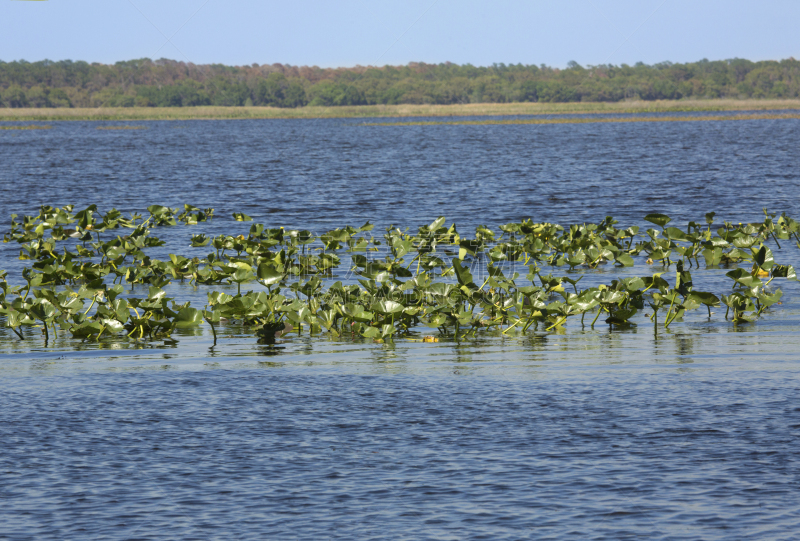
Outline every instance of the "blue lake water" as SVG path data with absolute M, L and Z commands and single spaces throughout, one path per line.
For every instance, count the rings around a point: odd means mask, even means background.
M 178 331 L 170 342 L 82 344 L 62 336 L 45 347 L 42 340 L 19 342 L 6 327 L 0 330 L 0 539 L 328 539 L 796 539 L 800 524 L 800 286 L 781 283 L 785 302 L 754 324 L 733 326 L 718 308 L 710 319 L 703 309 L 657 334 L 645 318 L 626 331 L 568 325 L 565 333 L 490 334 L 466 341 L 377 343 L 293 335 L 273 347 L 258 346 L 250 330 L 225 325 L 215 349 L 207 327 Z M 416 227 L 442 214 L 468 235 L 477 224 L 497 225 L 526 218 L 569 224 L 615 216 L 623 225 L 640 225 L 647 212 L 668 213 L 679 226 L 716 210 L 716 222 L 763 220 L 762 207 L 800 218 L 799 120 L 479 126 L 363 126 L 364 120 L 319 120 L 132 122 L 145 130 L 103 131 L 95 127 L 122 123 L 60 122 L 47 131 L 0 131 L 0 216 L 36 213 L 39 205 L 89 204 L 141 212 L 150 204 L 214 206 L 217 216 L 208 224 L 157 229 L 154 234 L 187 251 L 190 234 L 246 233 L 250 224 L 233 222 L 231 212 L 245 212 L 257 222 L 322 231 L 347 224 Z M 583 284 L 656 272 L 638 259 L 635 267 L 586 272 Z M 693 274 L 697 287 L 725 294 L 724 269 L 702 269 Z M 1 244 L 0 268 L 19 275 L 18 245 Z M 168 294 L 202 303 L 208 289 L 174 283 Z M 799 264 L 798 249 L 789 242 L 774 251 L 777 262 Z

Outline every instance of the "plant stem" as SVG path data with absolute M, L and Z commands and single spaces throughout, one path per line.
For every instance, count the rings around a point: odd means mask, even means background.
M 597 314 L 592 322 L 591 326 L 589 327 L 593 328 L 595 323 L 599 317 L 599 316 L 603 309 L 602 307 L 598 307 L 598 311 Z
M 204 317 L 204 319 L 208 322 L 211 327 L 214 338 L 214 342 L 213 345 L 216 346 L 217 344 L 217 335 L 215 331 L 215 328 L 213 324 L 208 318 Z
M 84 315 L 87 315 L 88 313 L 94 305 L 96 300 L 96 296 L 92 298 L 92 302 L 89 307 L 84 313 Z
M 671 322 L 670 317 L 671 312 L 674 305 L 675 300 L 677 296 L 677 292 L 676 294 L 674 294 L 669 308 L 666 316 L 665 327 L 666 328 L 668 327 Z
M 545 330 L 547 331 L 551 330 L 557 326 L 558 326 L 565 322 L 566 321 L 568 316 L 564 316 L 563 318 L 552 325 L 548 328 Z
M 522 318 L 518 319 L 511 325 L 505 330 L 501 333 L 504 334 L 505 334 L 515 326 L 521 321 L 523 321 L 520 319 Z

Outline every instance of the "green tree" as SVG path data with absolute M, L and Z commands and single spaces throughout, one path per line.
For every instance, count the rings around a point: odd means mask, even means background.
M 72 107 L 72 104 L 68 94 L 64 89 L 60 88 L 53 88 L 49 90 L 48 99 L 50 107 Z
M 25 91 L 20 86 L 14 85 L 6 89 L 2 94 L 2 99 L 5 106 L 11 108 L 21 108 L 29 106 Z
M 682 64 L 666 62 L 655 64 L 581 66 L 571 61 L 566 69 L 529 65 L 500 63 L 484 67 L 470 65 L 410 63 L 404 66 L 362 67 L 329 69 L 280 65 L 264 66 L 226 66 L 218 64 L 201 66 L 165 59 L 138 59 L 109 65 L 67 61 L 0 62 L 0 104 L 5 107 L 128 106 L 132 105 L 170 107 L 207 105 L 238 106 L 251 103 L 279 107 L 298 107 L 310 103 L 328 106 L 374 104 L 442 104 L 476 102 L 536 101 L 547 102 L 586 101 L 617 101 L 634 97 L 645 100 L 703 97 L 740 97 L 786 98 L 800 96 L 800 63 L 796 60 L 753 62 L 741 59 L 714 61 L 704 60 Z
M 29 107 L 42 108 L 49 107 L 48 93 L 48 89 L 39 86 L 35 86 L 26 91 L 27 102 Z

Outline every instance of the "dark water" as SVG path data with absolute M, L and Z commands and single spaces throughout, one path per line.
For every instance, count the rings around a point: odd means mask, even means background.
M 464 226 L 505 223 L 524 218 L 570 223 L 598 220 L 609 214 L 626 221 L 638 220 L 649 211 L 663 211 L 678 221 L 701 220 L 706 212 L 717 210 L 719 218 L 740 221 L 761 217 L 761 208 L 797 211 L 799 120 L 548 125 L 364 127 L 361 120 L 132 122 L 148 130 L 102 131 L 90 122 L 58 123 L 49 131 L 0 131 L 3 168 L 0 177 L 3 214 L 36 210 L 40 204 L 90 204 L 101 200 L 120 209 L 141 209 L 153 203 L 176 206 L 189 202 L 199 207 L 215 207 L 222 216 L 239 210 L 264 223 L 311 228 L 339 226 L 368 219 L 380 225 L 392 223 L 413 227 L 443 214 Z
M 378 344 L 293 336 L 274 349 L 256 345 L 250 333 L 231 325 L 215 350 L 205 329 L 179 330 L 174 341 L 145 344 L 79 344 L 63 338 L 45 348 L 41 340 L 23 344 L 0 328 L 0 539 L 373 539 L 796 539 L 800 530 L 800 373 L 800 289 L 782 284 L 785 303 L 756 324 L 733 326 L 721 316 L 699 314 L 656 334 L 644 321 L 625 332 L 573 327 L 564 334 L 493 335 L 466 342 Z M 100 132 L 93 123 L 57 123 L 48 131 L 0 131 L 0 214 L 33 212 L 40 204 L 101 203 L 102 209 L 140 210 L 153 203 L 217 208 L 212 224 L 158 231 L 158 236 L 177 243 L 191 233 L 247 230 L 229 217 L 240 210 L 267 224 L 321 229 L 366 221 L 415 227 L 443 213 L 465 232 L 478 223 L 494 225 L 526 217 L 568 223 L 614 216 L 624 223 L 639 224 L 647 212 L 666 212 L 681 224 L 715 210 L 719 221 L 760 220 L 762 206 L 800 216 L 799 120 L 720 122 L 488 126 L 364 127 L 354 120 L 305 121 L 137 122 L 148 130 Z M 2 245 L 2 268 L 18 273 L 17 246 Z M 694 279 L 720 285 L 725 269 L 697 272 Z M 775 253 L 779 262 L 797 262 L 797 249 L 788 245 Z M 195 300 L 206 293 L 178 283 L 171 291 Z M 652 273 L 639 262 L 630 274 Z

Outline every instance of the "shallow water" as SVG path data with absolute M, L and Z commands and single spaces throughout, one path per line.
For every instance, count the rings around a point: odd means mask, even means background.
M 491 539 L 793 539 L 800 523 L 798 473 L 800 418 L 800 294 L 797 284 L 782 284 L 785 302 L 756 324 L 733 326 L 719 309 L 710 319 L 701 309 L 667 332 L 644 321 L 624 332 L 570 323 L 565 334 L 489 335 L 466 341 L 372 343 L 293 335 L 273 347 L 257 345 L 250 330 L 225 326 L 214 349 L 207 329 L 179 330 L 173 340 L 142 344 L 81 344 L 62 336 L 45 348 L 41 340 L 16 341 L 8 329 L 0 329 L 0 539 L 326 538 Z M 665 212 L 682 225 L 714 209 L 718 221 L 760 220 L 762 207 L 800 217 L 798 120 L 561 125 L 364 127 L 360 120 L 136 122 L 147 130 L 99 131 L 96 123 L 56 123 L 48 131 L 0 132 L 0 215 L 34 213 L 39 204 L 90 204 L 140 211 L 152 203 L 217 208 L 211 224 L 155 230 L 156 235 L 177 244 L 195 233 L 245 232 L 250 225 L 234 223 L 229 214 L 240 210 L 267 224 L 320 230 L 367 221 L 415 227 L 443 214 L 465 234 L 480 222 L 493 226 L 527 217 L 566 224 L 614 216 L 624 224 L 639 225 L 647 212 Z M 655 272 L 639 260 L 633 269 L 589 272 L 582 283 Z M 695 284 L 722 294 L 724 268 L 696 271 Z M 1 268 L 19 273 L 18 246 L 3 244 Z M 207 290 L 173 283 L 169 295 L 202 300 Z M 798 250 L 785 245 L 775 260 L 797 264 Z

